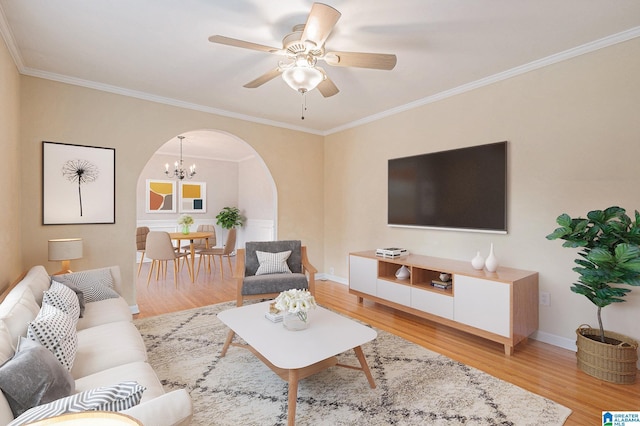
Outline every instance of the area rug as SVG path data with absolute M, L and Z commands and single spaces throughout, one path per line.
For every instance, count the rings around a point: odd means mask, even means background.
M 568 408 L 384 331 L 378 329 L 378 338 L 362 347 L 378 387 L 371 389 L 362 371 L 333 367 L 303 380 L 299 384 L 296 420 L 298 425 L 562 425 L 571 412 Z M 219 357 L 228 329 L 216 316 L 220 311 L 234 307 L 235 303 L 224 303 L 134 321 L 147 345 L 149 361 L 167 390 L 187 388 L 195 405 L 192 425 L 285 425 L 287 421 L 287 384 L 245 348 L 231 347 L 224 358 Z M 359 365 L 352 350 L 339 356 L 340 363 Z

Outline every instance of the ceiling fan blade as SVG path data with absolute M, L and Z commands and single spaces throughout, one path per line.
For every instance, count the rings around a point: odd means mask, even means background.
M 395 66 L 397 62 L 397 57 L 393 54 L 364 53 L 360 52 L 327 52 L 324 57 L 325 62 L 329 65 L 333 66 L 354 67 L 387 70 L 392 70 Z
M 320 92 L 325 98 L 330 97 L 339 93 L 339 89 L 337 87 L 329 77 L 325 73 L 325 78 L 322 82 L 318 84 L 317 88 Z
M 302 43 L 308 40 L 314 42 L 317 48 L 322 47 L 341 15 L 341 13 L 332 7 L 321 3 L 314 3 L 307 19 L 301 39 Z
M 246 84 L 242 87 L 249 88 L 256 88 L 273 79 L 281 74 L 281 70 L 278 68 L 269 71 L 261 76 Z
M 219 35 L 210 36 L 208 40 L 213 43 L 216 43 L 230 46 L 243 48 L 271 53 L 279 54 L 281 53 L 281 49 L 259 44 L 232 38 Z

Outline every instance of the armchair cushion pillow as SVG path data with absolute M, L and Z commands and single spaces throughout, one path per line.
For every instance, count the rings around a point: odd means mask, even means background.
M 85 411 L 120 411 L 128 409 L 137 405 L 140 401 L 145 388 L 134 381 L 122 382 L 114 386 L 102 387 L 86 391 L 60 399 L 54 401 L 50 403 L 35 407 L 26 412 L 9 424 L 9 426 L 17 426 L 43 419 L 68 413 L 75 413 Z
M 15 417 L 19 416 L 28 409 L 72 394 L 75 389 L 75 382 L 68 370 L 64 368 L 52 353 L 42 345 L 29 339 L 21 337 L 15 356 L 0 367 L 0 387 L 8 402 Z
M 56 276 L 55 280 L 59 281 L 72 288 L 80 290 L 83 294 L 85 303 L 93 302 L 107 299 L 120 297 L 118 293 L 113 289 L 113 279 L 109 269 L 105 268 L 86 271 L 80 271 Z
M 41 344 L 52 352 L 61 364 L 69 370 L 71 370 L 76 354 L 78 340 L 74 321 L 70 316 L 59 309 L 44 302 L 43 305 L 37 317 L 28 325 L 27 332 L 27 337 Z
M 293 273 L 289 274 L 273 274 L 257 276 L 246 276 L 243 281 L 242 294 L 247 296 L 251 295 L 277 293 L 291 289 L 308 289 L 308 281 L 305 275 L 301 273 Z
M 291 273 L 291 271 L 287 264 L 287 260 L 291 254 L 291 250 L 275 253 L 259 251 L 256 251 L 256 255 L 259 263 L 259 267 L 254 275 L 263 275 L 281 273 Z
M 245 243 L 245 276 L 254 276 L 259 267 L 259 263 L 257 258 L 256 251 L 275 253 L 283 252 L 291 250 L 291 254 L 287 260 L 287 264 L 292 273 L 303 273 L 302 267 L 301 240 L 279 240 L 277 241 L 252 241 Z

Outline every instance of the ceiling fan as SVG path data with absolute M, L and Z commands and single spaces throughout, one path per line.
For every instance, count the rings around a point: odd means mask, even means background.
M 395 66 L 398 58 L 393 54 L 386 54 L 355 52 L 326 51 L 325 42 L 342 14 L 332 7 L 321 3 L 314 3 L 308 16 L 306 23 L 294 26 L 291 33 L 284 37 L 282 49 L 217 35 L 209 37 L 210 42 L 265 52 L 285 57 L 279 63 L 277 68 L 271 70 L 243 86 L 247 88 L 256 88 L 280 75 L 289 86 L 303 94 L 317 87 L 321 94 L 326 98 L 336 94 L 340 91 L 321 67 L 317 66 L 317 61 L 322 60 L 330 66 L 355 67 L 385 70 L 392 70 Z

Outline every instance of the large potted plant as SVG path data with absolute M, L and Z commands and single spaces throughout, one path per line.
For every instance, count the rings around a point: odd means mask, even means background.
M 241 227 L 243 225 L 244 219 L 240 213 L 239 209 L 236 207 L 224 207 L 218 214 L 216 217 L 218 225 L 227 230 L 231 229 L 237 226 Z
M 216 217 L 217 221 L 216 223 L 224 229 L 229 230 L 236 227 L 241 227 L 245 219 L 241 214 L 239 209 L 236 207 L 224 207 L 218 214 Z M 234 250 L 232 254 L 235 254 L 235 250 Z
M 614 206 L 603 210 L 590 211 L 585 218 L 572 218 L 566 213 L 557 217 L 557 224 L 561 226 L 545 237 L 550 240 L 560 239 L 565 240 L 563 247 L 580 248 L 573 270 L 579 274 L 578 281 L 572 284 L 571 291 L 586 297 L 597 307 L 598 330 L 583 325 L 576 331 L 578 351 L 577 355 L 579 368 L 592 376 L 615 383 L 635 383 L 638 343 L 629 337 L 605 330 L 601 319 L 601 309 L 611 304 L 625 302 L 624 296 L 632 290 L 626 286 L 640 286 L 640 214 L 636 210 L 634 221 L 627 215 L 625 209 Z

